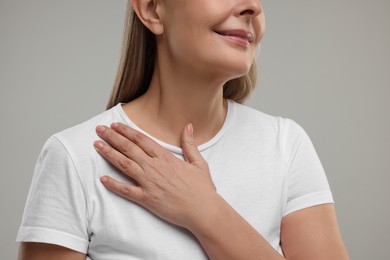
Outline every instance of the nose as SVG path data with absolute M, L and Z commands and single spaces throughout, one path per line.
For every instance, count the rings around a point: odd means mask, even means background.
M 247 18 L 249 20 L 251 20 L 262 12 L 262 6 L 260 2 L 260 0 L 238 0 L 235 2 L 237 2 L 236 6 L 235 11 L 236 16 L 239 16 Z

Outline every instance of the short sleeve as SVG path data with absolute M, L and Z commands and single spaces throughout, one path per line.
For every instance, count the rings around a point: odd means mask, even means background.
M 17 241 L 22 242 L 38 242 L 54 244 L 66 247 L 86 254 L 88 246 L 87 217 L 86 200 L 84 190 L 74 165 L 66 149 L 58 139 L 53 136 L 45 144 L 38 159 L 32 181 L 25 208 L 21 226 L 17 236 Z
M 332 195 L 325 172 L 312 143 L 309 137 L 302 127 L 292 120 L 286 118 L 286 121 L 283 144 L 284 142 L 284 151 L 286 159 L 287 174 L 286 185 L 286 204 L 284 212 L 285 216 L 295 211 L 317 205 L 329 203 L 334 203 Z

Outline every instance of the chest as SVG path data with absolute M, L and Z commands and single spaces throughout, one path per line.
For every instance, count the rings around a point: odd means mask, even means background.
M 181 259 L 208 259 L 203 250 L 193 235 L 186 230 L 171 224 L 157 217 L 138 205 L 121 198 L 105 189 L 100 183 L 97 183 L 91 201 L 90 232 L 90 240 L 89 254 L 92 259 L 160 259 L 164 260 Z M 280 230 L 280 224 L 283 210 L 285 178 L 284 165 L 277 151 L 268 151 L 260 147 L 253 147 L 249 150 L 244 147 L 229 147 L 222 143 L 209 152 L 205 151 L 201 154 L 208 162 L 213 180 L 217 188 L 218 193 L 263 236 L 275 248 L 279 248 Z M 110 172 L 119 178 L 120 174 L 110 166 L 104 164 L 101 171 Z

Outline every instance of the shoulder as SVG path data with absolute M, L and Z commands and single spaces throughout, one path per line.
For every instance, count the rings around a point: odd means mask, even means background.
M 246 144 L 253 146 L 258 146 L 260 145 L 269 152 L 271 151 L 277 151 L 282 156 L 283 160 L 287 163 L 291 161 L 299 148 L 312 146 L 311 140 L 301 125 L 292 119 L 280 116 L 276 116 L 268 114 L 242 104 L 233 103 L 233 112 L 231 128 L 234 135 L 235 136 L 239 135 L 241 139 L 247 140 Z
M 237 103 L 232 101 L 231 100 L 234 117 L 233 121 L 235 126 L 242 127 L 248 127 L 254 130 L 261 130 L 261 132 L 266 132 L 273 133 L 284 139 L 298 138 L 305 133 L 304 129 L 295 120 L 288 118 L 280 116 L 271 115 L 255 109 L 246 105 Z
M 56 156 L 59 160 L 66 157 L 76 164 L 81 164 L 87 161 L 93 161 L 96 157 L 96 152 L 93 146 L 94 141 L 100 139 L 96 133 L 95 128 L 99 125 L 109 125 L 114 122 L 122 122 L 125 120 L 118 105 L 91 118 L 81 123 L 56 133 L 51 136 L 46 142 L 42 151 L 42 153 L 51 153 Z
M 110 125 L 111 123 L 120 121 L 120 122 L 124 121 L 123 114 L 122 116 L 119 106 L 121 105 L 118 105 L 91 118 L 81 123 L 54 134 L 51 138 L 57 139 L 65 148 L 74 149 L 85 150 L 86 147 L 92 147 L 93 141 L 99 138 L 95 132 L 95 128 L 99 125 Z

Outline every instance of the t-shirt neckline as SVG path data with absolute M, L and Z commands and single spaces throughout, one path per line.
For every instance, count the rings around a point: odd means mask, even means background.
M 125 103 L 118 103 L 115 107 L 115 109 L 120 116 L 126 124 L 133 128 L 149 137 L 168 150 L 174 153 L 179 155 L 183 155 L 183 152 L 181 148 L 167 143 L 160 140 L 151 135 L 136 125 L 127 115 L 121 106 Z M 233 117 L 234 109 L 234 101 L 230 100 L 227 100 L 228 103 L 226 116 L 223 124 L 221 128 L 216 135 L 206 142 L 198 146 L 198 150 L 201 152 L 207 150 L 219 141 L 229 127 L 231 123 Z

